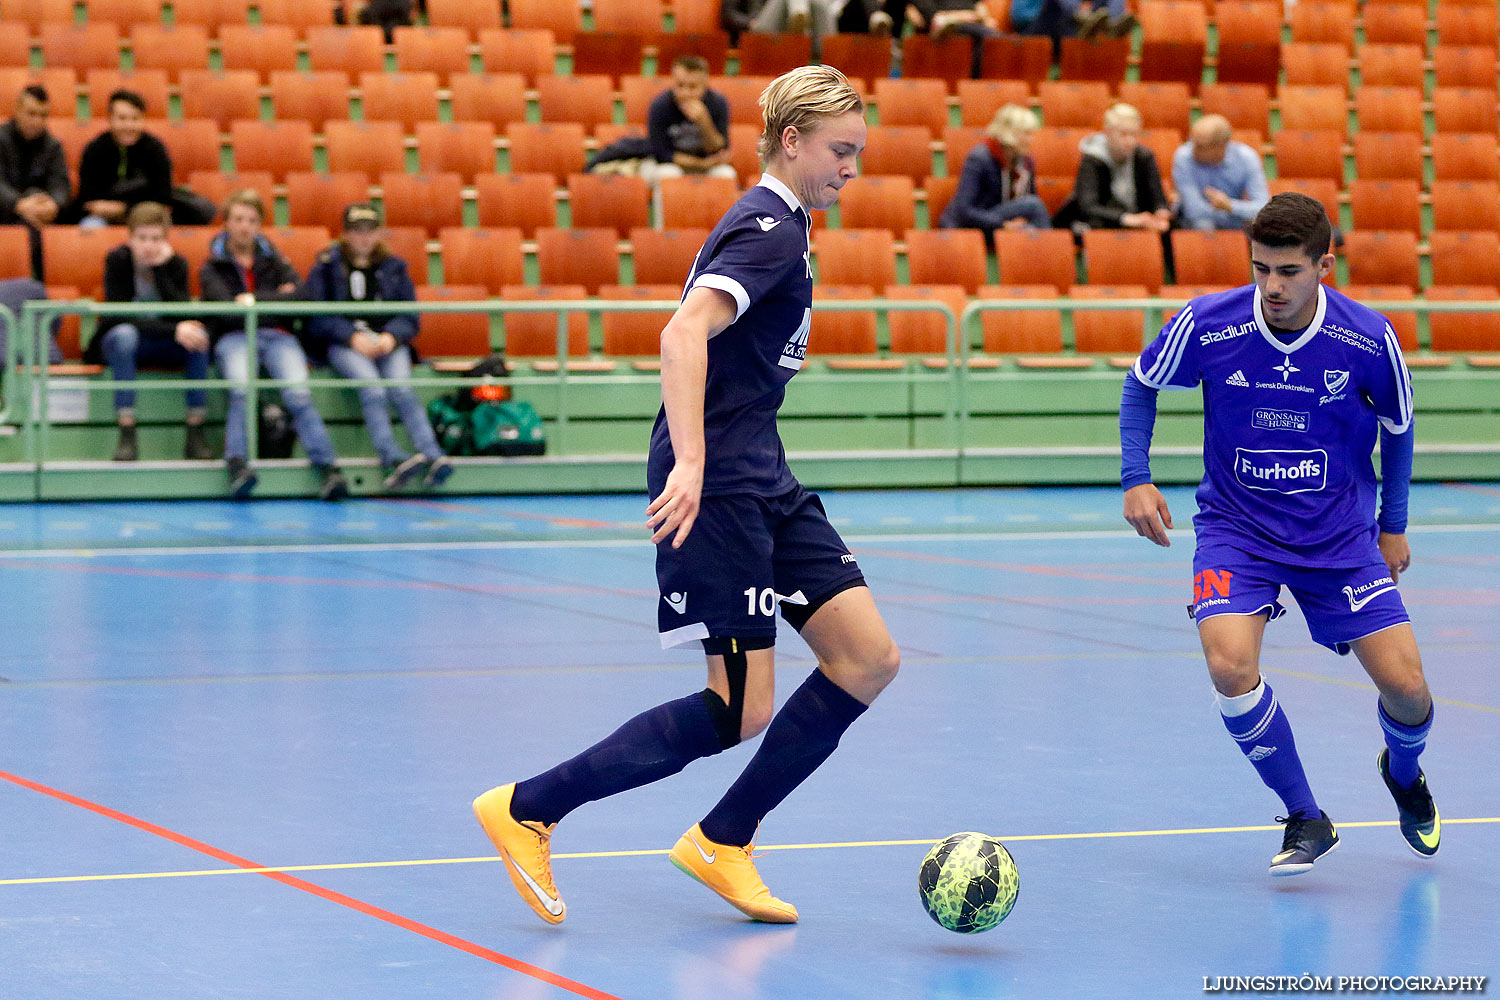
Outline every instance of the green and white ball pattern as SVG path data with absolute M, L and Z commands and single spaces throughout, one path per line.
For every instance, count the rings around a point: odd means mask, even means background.
M 977 933 L 991 929 L 1003 921 L 1012 910 L 1018 896 L 1019 876 L 1015 863 L 1006 848 L 994 838 L 975 832 L 956 833 L 934 845 L 924 860 L 919 873 L 919 890 L 923 904 L 930 916 L 941 926 L 959 933 Z

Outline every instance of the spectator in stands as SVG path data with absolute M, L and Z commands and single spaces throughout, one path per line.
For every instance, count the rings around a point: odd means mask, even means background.
M 907 0 L 848 0 L 839 16 L 838 29 L 841 33 L 868 34 L 881 38 L 900 38 L 905 29 Z
M 1127 9 L 1125 0 L 1014 0 L 1010 8 L 1011 22 L 1016 31 L 1023 34 L 1044 35 L 1053 38 L 1055 50 L 1060 50 L 1060 39 L 1074 36 L 1086 39 L 1101 37 L 1120 38 L 1127 37 L 1139 22 Z
M 642 163 L 641 175 L 654 188 L 662 178 L 696 174 L 737 178 L 730 160 L 728 142 L 730 111 L 724 95 L 708 88 L 709 68 L 707 61 L 699 56 L 682 54 L 673 61 L 671 72 L 671 87 L 656 96 L 649 106 L 647 126 L 653 155 Z
M 1072 195 L 1054 221 L 1059 227 L 1116 228 L 1144 229 L 1164 234 L 1170 227 L 1172 212 L 1163 188 L 1160 172 L 1153 153 L 1139 142 L 1142 120 L 1137 108 L 1125 103 L 1116 103 L 1105 112 L 1102 131 L 1089 136 L 1080 142 L 1081 158 Z
M 998 20 L 983 0 L 915 0 L 907 12 L 907 18 L 917 31 L 929 31 L 932 36 L 939 39 L 951 35 L 967 35 L 973 41 L 970 76 L 976 79 L 982 77 L 982 62 L 983 42 L 986 38 L 999 36 L 1003 33 Z
M 1035 112 L 1019 105 L 1007 104 L 999 109 L 990 123 L 986 141 L 969 152 L 964 160 L 958 188 L 939 221 L 940 228 L 973 228 L 985 231 L 987 241 L 993 231 L 999 229 L 1051 228 L 1050 213 L 1034 189 L 1035 163 L 1029 153 L 1031 137 L 1039 125 Z
M 414 390 L 404 382 L 412 373 L 411 343 L 418 331 L 418 316 L 412 313 L 394 311 L 390 314 L 346 316 L 324 314 L 308 318 L 307 329 L 310 352 L 323 356 L 340 375 L 350 379 L 390 380 L 389 384 L 363 385 L 358 390 L 366 427 L 383 468 L 385 489 L 394 490 L 421 476 L 429 487 L 443 483 L 452 472 L 452 464 L 443 454 L 424 409 Z M 382 241 L 380 216 L 370 204 L 358 203 L 345 208 L 341 238 L 319 256 L 308 276 L 303 297 L 315 301 L 396 302 L 413 301 L 416 293 L 404 259 L 390 253 Z M 410 454 L 397 443 L 389 415 L 393 403 L 418 453 Z
M 170 214 L 165 205 L 144 201 L 132 207 L 125 218 L 129 231 L 127 242 L 111 250 L 104 259 L 104 299 L 111 302 L 190 302 L 188 264 L 169 244 Z M 107 362 L 116 381 L 134 381 L 138 364 L 184 370 L 188 379 L 202 380 L 208 376 L 210 339 L 205 325 L 199 320 L 136 315 L 129 317 L 101 317 L 100 328 L 104 332 L 89 343 L 84 359 L 94 363 Z M 186 391 L 186 436 L 183 457 L 201 461 L 214 457 L 205 436 L 206 393 L 199 387 Z M 119 435 L 114 461 L 135 461 L 138 456 L 134 389 L 119 389 L 114 396 Z
M 0 305 L 8 309 L 18 318 L 25 302 L 35 300 L 46 300 L 48 296 L 42 283 L 32 278 L 15 276 L 11 277 L 0 277 Z M 63 359 L 57 337 L 61 322 L 60 317 L 51 320 L 47 348 L 47 363 L 55 365 L 62 363 Z M 16 332 L 0 320 L 0 360 L 5 359 L 8 338 Z M 17 353 L 18 360 L 25 356 L 18 346 Z
M 172 200 L 172 163 L 165 144 L 143 129 L 146 101 L 135 91 L 120 88 L 109 95 L 109 128 L 86 145 L 81 155 L 77 201 L 82 226 L 93 227 L 122 223 L 130 207 L 146 200 L 168 206 Z
M 262 234 L 264 206 L 258 193 L 246 189 L 230 195 L 224 208 L 225 228 L 210 244 L 210 255 L 200 271 L 201 297 L 206 301 L 252 304 L 291 300 L 297 297 L 299 281 L 296 271 Z M 280 390 L 300 440 L 320 480 L 319 496 L 328 501 L 347 497 L 349 486 L 337 466 L 333 444 L 307 386 L 293 384 Z M 303 383 L 308 377 L 307 357 L 292 330 L 294 320 L 257 312 L 256 342 L 258 361 L 274 379 Z M 225 453 L 231 497 L 248 497 L 258 480 L 248 463 L 246 391 L 234 388 L 230 394 L 225 433 Z M 249 356 L 244 315 L 218 315 L 208 319 L 216 361 L 224 379 L 239 381 L 249 378 Z
M 414 23 L 412 0 L 368 0 L 355 3 L 355 22 L 360 25 L 373 25 L 381 27 L 386 45 L 394 42 L 394 28 L 402 26 L 410 26 Z M 333 22 L 340 25 L 348 24 L 347 6 L 342 0 L 336 0 L 333 9 Z
M 1268 187 L 1260 155 L 1246 144 L 1232 140 L 1232 129 L 1228 119 L 1211 113 L 1202 117 L 1191 126 L 1188 140 L 1175 151 L 1172 167 L 1174 186 L 1180 199 L 1179 212 L 1182 226 L 1201 230 L 1243 229 L 1269 200 Z
M 13 117 L 0 128 L 0 224 L 24 224 L 30 228 L 33 277 L 42 278 L 40 228 L 56 220 L 62 206 L 69 202 L 70 188 L 66 159 L 61 143 L 47 130 L 47 117 L 50 105 L 48 92 L 41 85 L 28 85 L 17 97 Z

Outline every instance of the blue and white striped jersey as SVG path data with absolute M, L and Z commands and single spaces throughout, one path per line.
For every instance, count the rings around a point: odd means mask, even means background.
M 1369 563 L 1376 536 L 1376 480 L 1371 458 L 1377 435 L 1377 421 L 1394 435 L 1410 432 L 1413 390 L 1397 339 L 1385 317 L 1322 285 L 1313 323 L 1289 344 L 1277 339 L 1266 324 L 1257 287 L 1251 285 L 1195 299 L 1168 323 L 1138 359 L 1132 371 L 1140 381 L 1156 389 L 1203 387 L 1205 477 L 1197 492 L 1199 513 L 1194 520 L 1201 545 L 1206 534 L 1228 539 L 1255 555 L 1296 565 L 1334 567 Z
M 775 497 L 795 487 L 775 423 L 788 381 L 799 371 L 806 353 L 812 298 L 808 214 L 788 187 L 775 177 L 763 175 L 761 181 L 743 195 L 714 228 L 696 257 L 683 294 L 698 286 L 717 288 L 733 297 L 736 307 L 735 321 L 709 342 L 704 412 L 706 459 L 702 495 L 752 494 Z M 663 407 L 653 428 L 648 465 L 648 488 L 652 497 L 659 495 L 675 462 Z

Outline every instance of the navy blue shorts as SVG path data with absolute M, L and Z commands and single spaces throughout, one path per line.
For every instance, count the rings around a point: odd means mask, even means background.
M 799 486 L 780 496 L 731 495 L 703 497 L 695 525 L 680 550 L 671 548 L 671 535 L 657 545 L 658 623 L 663 649 L 709 639 L 704 648 L 713 652 L 716 638 L 749 641 L 747 648 L 765 648 L 775 642 L 777 609 L 799 631 L 811 613 L 837 593 L 863 584 L 862 572 L 826 516 L 820 498 Z
M 1287 587 L 1303 612 L 1312 639 L 1341 655 L 1349 653 L 1351 642 L 1410 620 L 1396 585 L 1377 552 L 1366 565 L 1336 568 L 1313 568 L 1282 564 L 1251 555 L 1233 546 L 1210 540 L 1199 543 L 1193 564 L 1194 600 L 1188 611 L 1196 622 L 1220 614 L 1251 615 L 1265 613 L 1272 622 L 1286 612 L 1278 599 L 1282 585 Z

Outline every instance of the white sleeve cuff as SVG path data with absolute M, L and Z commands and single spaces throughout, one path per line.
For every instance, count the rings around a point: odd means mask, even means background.
M 702 286 L 716 289 L 725 292 L 734 298 L 736 305 L 735 322 L 739 319 L 750 306 L 749 295 L 740 283 L 729 277 L 712 273 L 705 273 L 698 276 L 694 281 L 692 287 Z

